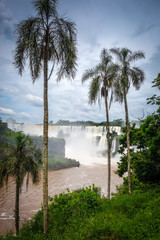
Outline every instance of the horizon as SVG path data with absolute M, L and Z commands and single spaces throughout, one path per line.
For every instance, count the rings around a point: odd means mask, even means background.
M 90 124 L 105 124 L 106 122 L 107 121 L 97 122 L 96 122 L 88 120 L 85 121 L 81 120 L 74 121 L 70 121 L 66 119 L 64 120 L 60 119 L 54 123 L 52 120 L 48 122 L 49 127 L 50 126 L 54 125 L 63 126 L 67 126 L 67 125 L 69 126 L 73 124 L 77 124 L 76 123 L 78 124 L 73 126 L 76 126 L 84 124 L 88 124 L 88 126 L 95 126 Z M 13 124 L 18 124 L 23 125 L 21 124 L 28 125 L 43 125 L 43 121 L 42 123 L 31 123 L 27 122 L 29 123 L 18 122 L 14 119 L 11 117 L 10 117 L 3 122 L 6 122 L 8 124 L 9 122 Z M 121 124 L 125 124 L 125 120 L 123 119 L 113 119 L 113 120 L 109 122 L 111 123 L 115 123 L 114 122 L 119 120 L 123 123 Z M 130 123 L 139 123 L 142 121 L 139 119 L 135 120 L 131 120 Z M 61 121 L 62 121 L 62 123 L 57 123 Z M 117 126 L 119 125 L 115 125 L 113 126 Z M 0 119 L 1 121 L 1 117 Z

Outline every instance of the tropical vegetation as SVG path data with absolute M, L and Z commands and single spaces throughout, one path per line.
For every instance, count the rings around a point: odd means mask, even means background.
M 152 97 L 147 99 L 149 104 L 156 105 L 158 110 L 152 114 L 147 116 L 142 122 L 140 128 L 135 128 L 134 124 L 130 129 L 131 156 L 131 168 L 132 174 L 131 176 L 133 189 L 139 188 L 139 185 L 148 184 L 160 184 L 160 147 L 159 149 L 160 143 L 160 98 L 155 93 Z M 119 153 L 121 153 L 121 160 L 120 160 L 117 172 L 119 176 L 123 176 L 123 175 L 127 170 L 127 157 L 125 151 L 127 147 L 126 143 L 127 139 L 124 128 L 124 133 L 120 140 L 120 148 Z M 153 81 L 153 87 L 157 87 L 160 91 L 160 75 Z M 124 178 L 126 186 L 128 182 L 128 178 Z
M 89 103 L 92 104 L 96 102 L 97 100 L 100 101 L 100 97 L 104 97 L 105 102 L 106 120 L 107 144 L 107 148 L 108 162 L 107 160 L 108 166 L 108 199 L 110 199 L 110 195 L 111 175 L 111 141 L 110 137 L 111 135 L 110 131 L 109 116 L 109 107 L 112 101 L 113 97 L 112 86 L 113 88 L 113 82 L 116 77 L 117 71 L 117 66 L 112 62 L 112 58 L 109 54 L 106 49 L 103 49 L 100 56 L 100 62 L 98 65 L 91 69 L 87 69 L 84 73 L 82 77 L 82 82 L 83 84 L 86 80 L 91 79 L 91 82 L 89 86 Z M 110 103 L 108 103 L 109 91 L 111 91 L 111 94 Z
M 136 128 L 135 124 L 131 125 L 129 121 L 128 102 L 127 97 L 131 84 L 138 90 L 144 80 L 144 71 L 138 67 L 132 66 L 133 62 L 145 57 L 143 52 L 139 51 L 133 52 L 127 48 L 110 48 L 111 55 L 105 48 L 101 51 L 100 62 L 97 66 L 85 71 L 82 77 L 82 84 L 90 78 L 89 93 L 89 104 L 100 102 L 104 96 L 106 119 L 100 126 L 106 125 L 107 134 L 108 174 L 107 198 L 101 196 L 100 189 L 94 185 L 71 192 L 62 193 L 58 196 L 48 196 L 48 167 L 65 165 L 64 159 L 48 154 L 49 145 L 48 136 L 48 82 L 57 64 L 57 81 L 60 81 L 63 77 L 74 78 L 76 70 L 76 28 L 74 22 L 59 15 L 57 9 L 58 0 L 33 0 L 33 5 L 38 15 L 20 22 L 16 27 L 16 48 L 14 54 L 14 64 L 21 76 L 25 67 L 28 62 L 33 82 L 43 73 L 44 91 L 44 107 L 43 138 L 37 140 L 43 142 L 43 205 L 41 210 L 19 230 L 19 200 L 20 192 L 25 176 L 27 187 L 30 176 L 35 184 L 39 179 L 39 169 L 41 162 L 41 151 L 33 144 L 33 140 L 21 132 L 14 133 L 6 128 L 6 124 L 0 120 L 0 187 L 8 182 L 10 176 L 14 178 L 16 187 L 15 200 L 15 219 L 16 237 L 11 233 L 0 239 L 32 239 L 40 240 L 44 239 L 67 240 L 71 239 L 78 240 L 88 239 L 119 240 L 133 240 L 138 239 L 155 240 L 160 239 L 160 160 L 160 96 L 155 94 L 147 99 L 148 104 L 157 105 L 157 111 L 143 119 L 139 128 Z M 125 119 L 126 125 L 123 129 L 123 134 L 119 140 L 121 157 L 116 173 L 121 177 L 128 172 L 128 176 L 124 178 L 123 186 L 117 187 L 117 193 L 110 198 L 111 170 L 111 143 L 113 136 L 110 132 L 109 109 L 113 99 L 120 102 L 124 102 L 125 110 Z M 160 89 L 160 73 L 153 82 L 153 87 Z M 78 121 L 78 125 L 89 126 L 87 125 L 98 126 L 97 123 Z M 66 120 L 59 120 L 58 124 L 73 125 L 76 123 Z M 124 120 L 118 119 L 111 124 L 122 126 Z M 111 54 L 117 57 L 118 63 L 113 63 Z M 78 164 L 75 160 L 67 159 L 69 164 Z M 62 131 L 58 135 L 61 137 Z
M 43 134 L 43 197 L 44 219 L 44 234 L 47 235 L 48 229 L 48 160 L 48 81 L 51 76 L 56 63 L 59 67 L 57 71 L 57 81 L 60 81 L 64 76 L 70 78 L 74 78 L 76 70 L 76 30 L 74 22 L 59 16 L 57 9 L 57 0 L 34 0 L 33 5 L 37 13 L 36 17 L 31 17 L 26 20 L 21 21 L 16 28 L 16 37 L 17 35 L 16 48 L 14 54 L 14 64 L 18 70 L 21 76 L 28 58 L 29 62 L 30 70 L 33 82 L 40 77 L 42 71 L 43 72 L 44 88 L 44 111 Z M 50 70 L 49 69 L 50 63 L 52 66 Z
M 122 186 L 117 188 L 117 193 L 113 194 L 110 201 L 106 198 L 101 196 L 99 187 L 92 186 L 71 192 L 67 189 L 67 193 L 62 193 L 58 196 L 49 197 L 50 203 L 48 207 L 49 215 L 49 229 L 48 240 L 52 239 L 59 240 L 77 239 L 82 240 L 96 239 L 135 240 L 139 239 L 152 240 L 158 240 L 160 237 L 160 186 L 159 187 L 160 179 L 160 153 L 159 149 L 160 137 L 160 107 L 159 95 L 154 94 L 151 98 L 148 98 L 148 104 L 152 104 L 157 106 L 157 110 L 152 114 L 146 117 L 139 128 L 135 128 L 135 125 L 130 127 L 130 137 L 132 181 L 132 194 L 128 194 L 128 179 L 124 177 L 124 182 Z M 18 236 L 14 236 L 11 232 L 4 237 L 0 237 L 0 239 L 13 240 L 11 239 L 24 240 L 32 239 L 40 240 L 45 239 L 43 232 L 43 207 L 30 221 L 26 222 L 19 232 Z M 120 149 L 122 156 L 117 172 L 121 177 L 127 170 L 127 156 L 125 151 L 127 147 L 127 142 L 126 129 L 124 129 L 124 133 L 121 138 L 120 143 Z M 153 87 L 160 88 L 160 75 L 153 81 Z M 2 123 L 2 130 L 4 126 Z
M 34 146 L 30 137 L 25 135 L 21 132 L 17 132 L 13 135 L 14 141 L 15 139 L 14 144 L 8 143 L 7 143 L 6 139 L 1 142 L 0 149 L 0 186 L 1 188 L 5 182 L 7 186 L 9 176 L 10 177 L 13 177 L 15 182 L 16 187 L 15 200 L 15 222 L 16 234 L 18 234 L 19 230 L 19 198 L 20 192 L 25 176 L 27 176 L 26 179 L 26 187 L 28 187 L 29 179 L 31 177 L 33 183 L 37 183 L 39 180 L 40 176 L 39 171 L 39 167 L 41 163 L 41 151 Z
M 131 84 L 138 90 L 143 82 L 144 80 L 144 72 L 138 67 L 132 67 L 131 63 L 137 60 L 145 57 L 143 52 L 139 51 L 133 52 L 127 48 L 113 48 L 109 50 L 111 51 L 111 53 L 115 55 L 117 58 L 119 65 L 119 73 L 114 84 L 114 94 L 115 100 L 121 102 L 121 104 L 124 100 L 125 112 L 126 125 L 127 145 L 127 152 L 128 172 L 128 189 L 130 194 L 131 192 L 131 178 L 130 159 L 130 139 L 129 134 L 130 130 L 129 117 L 128 110 L 127 95 Z
M 49 229 L 48 240 L 94 240 L 102 239 L 105 240 L 138 240 L 142 239 L 149 240 L 156 240 L 160 239 L 160 193 L 160 188 L 159 186 L 147 188 L 147 191 L 141 190 L 132 192 L 132 194 L 119 194 L 114 196 L 110 201 L 106 198 L 100 196 L 100 190 L 94 186 L 71 192 L 63 193 L 50 199 L 51 203 L 49 205 Z M 4 238 L 0 236 L 0 239 L 13 240 L 44 240 L 43 229 L 43 210 L 41 210 L 28 222 L 21 229 L 18 236 L 14 236 L 9 234 Z

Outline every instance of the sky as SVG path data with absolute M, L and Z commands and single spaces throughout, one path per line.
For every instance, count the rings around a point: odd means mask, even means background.
M 89 105 L 88 100 L 88 89 L 90 80 L 82 85 L 81 80 L 83 74 L 86 69 L 96 66 L 100 60 L 100 54 L 103 48 L 109 49 L 115 47 L 126 47 L 133 51 L 143 51 L 146 58 L 135 62 L 132 66 L 138 66 L 145 72 L 145 80 L 141 87 L 137 92 L 132 86 L 128 94 L 128 100 L 129 116 L 130 120 L 137 120 L 154 112 L 156 106 L 147 105 L 146 99 L 156 93 L 158 93 L 156 89 L 152 87 L 152 82 L 157 76 L 160 71 L 160 19 L 159 15 L 160 9 L 160 0 L 62 0 L 58 0 L 58 12 L 62 15 L 68 17 L 76 23 L 77 31 L 77 70 L 76 77 L 71 81 L 64 78 L 60 82 L 56 83 L 56 72 L 54 72 L 49 82 L 49 121 L 57 122 L 59 119 L 66 120 L 75 121 L 79 120 L 100 122 L 105 121 L 105 114 L 104 101 L 102 98 L 101 105 Z M 43 122 L 43 75 L 33 84 L 31 79 L 29 67 L 26 65 L 25 70 L 22 76 L 18 76 L 18 71 L 13 64 L 13 52 L 16 46 L 15 31 L 16 24 L 32 16 L 37 16 L 31 0 L 0 0 L 0 118 L 4 121 L 11 117 L 20 123 L 34 123 L 38 124 Z M 110 120 L 119 119 L 125 119 L 124 105 L 116 102 L 110 107 Z

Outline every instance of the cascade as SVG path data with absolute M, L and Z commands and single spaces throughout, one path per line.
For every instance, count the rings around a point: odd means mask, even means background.
M 67 126 L 49 125 L 49 129 L 48 133 L 49 137 L 53 137 L 64 138 L 66 143 L 65 149 L 66 157 L 75 159 L 79 161 L 84 164 L 86 163 L 106 163 L 107 144 L 106 133 L 106 128 L 102 126 Z M 43 135 L 43 124 L 20 124 L 14 123 L 12 129 L 16 131 L 22 131 L 27 134 L 34 136 L 39 136 Z M 115 136 L 112 141 L 111 151 L 113 153 L 117 152 L 118 148 L 117 138 Z M 111 133 L 116 132 L 119 136 L 121 133 L 121 127 L 110 127 Z

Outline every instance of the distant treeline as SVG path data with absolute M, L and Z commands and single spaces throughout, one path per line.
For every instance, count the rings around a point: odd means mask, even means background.
M 49 125 L 53 125 L 68 126 L 106 126 L 106 121 L 100 122 L 96 123 L 98 122 L 88 121 L 75 121 L 71 122 L 68 120 L 59 120 L 55 123 L 54 124 L 52 120 L 51 122 L 50 120 Z M 120 119 L 116 119 L 118 120 L 114 120 L 110 122 L 110 126 L 118 126 L 123 127 L 125 124 L 124 120 Z

